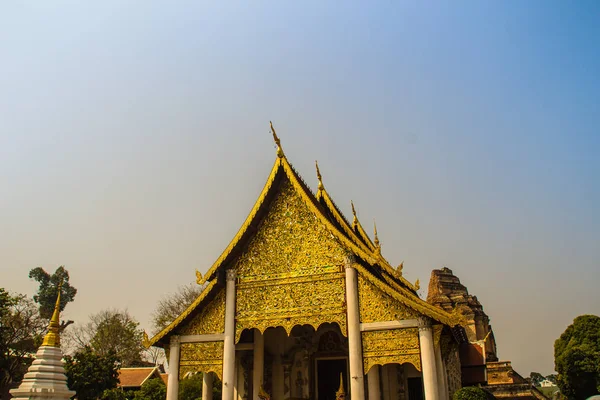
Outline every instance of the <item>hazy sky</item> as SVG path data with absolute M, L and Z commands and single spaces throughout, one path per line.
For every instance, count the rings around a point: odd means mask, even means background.
M 261 190 L 276 156 L 267 122 L 273 120 L 288 158 L 313 189 L 317 188 L 313 161 L 318 158 L 326 187 L 347 216 L 353 199 L 365 227 L 376 219 L 384 254 L 394 266 L 404 260 L 407 279 L 421 279 L 424 298 L 431 269 L 448 266 L 481 302 L 492 320 L 501 360 L 511 360 L 521 374 L 553 372 L 553 342 L 578 314 L 600 314 L 600 183 L 600 5 L 596 2 L 505 1 L 501 2 L 251 2 L 229 3 L 125 1 L 65 2 L 18 1 L 0 4 L 0 287 L 32 295 L 37 285 L 26 277 L 29 270 L 40 265 L 48 271 L 65 264 L 79 293 L 66 310 L 66 317 L 85 323 L 88 315 L 109 307 L 126 308 L 150 331 L 149 318 L 159 298 L 196 279 L 194 270 L 206 271 L 236 233 Z

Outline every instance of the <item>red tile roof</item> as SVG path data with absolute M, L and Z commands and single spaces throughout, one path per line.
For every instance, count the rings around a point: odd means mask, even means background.
M 156 378 L 160 376 L 157 367 L 143 367 L 138 368 L 121 368 L 119 371 L 119 382 L 118 387 L 129 388 L 141 387 L 145 380 L 149 378 L 151 375 L 156 374 Z

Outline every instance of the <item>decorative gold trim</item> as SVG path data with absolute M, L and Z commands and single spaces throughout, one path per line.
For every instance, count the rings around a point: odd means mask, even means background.
M 165 328 L 148 341 L 143 341 L 143 345 L 147 348 L 155 344 L 177 326 L 202 302 L 217 284 L 217 279 L 211 281 L 202 292 L 196 299 L 187 309 Z
M 179 368 L 179 375 L 181 380 L 188 372 L 214 372 L 222 380 L 223 356 L 223 342 L 203 342 L 201 343 L 182 343 L 181 348 Z
M 402 364 L 406 362 L 413 364 L 417 370 L 421 370 L 419 336 L 417 328 L 407 328 L 403 329 L 363 332 L 361 334 L 363 353 L 363 367 L 366 374 L 373 365 L 382 365 L 395 363 Z
M 362 275 L 366 279 L 380 289 L 403 304 L 415 310 L 440 322 L 448 325 L 452 327 L 459 323 L 456 320 L 455 316 L 447 312 L 420 299 L 407 289 L 401 287 L 397 285 L 396 290 L 378 279 L 374 276 L 365 268 L 361 265 L 356 263 L 352 266 L 358 270 Z

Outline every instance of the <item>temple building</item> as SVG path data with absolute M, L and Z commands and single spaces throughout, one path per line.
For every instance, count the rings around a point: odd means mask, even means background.
M 271 126 L 277 149 L 276 159 L 263 190 L 242 226 L 228 246 L 203 276 L 197 272 L 197 282 L 205 287 L 197 299 L 166 328 L 151 338 L 145 337 L 145 345 L 165 347 L 169 363 L 167 400 L 177 400 L 178 381 L 191 372 L 204 372 L 203 400 L 211 400 L 215 375 L 222 383 L 222 400 L 234 400 L 267 398 L 332 400 L 338 398 L 380 400 L 448 400 L 461 385 L 459 343 L 453 329 L 465 320 L 463 315 L 424 301 L 418 295 L 419 283 L 408 282 L 402 275 L 402 265 L 394 269 L 382 255 L 376 229 L 373 240 L 367 235 L 354 210 L 352 221 L 345 218 L 325 188 L 317 165 L 318 187 L 315 195 L 287 160 L 275 131 Z

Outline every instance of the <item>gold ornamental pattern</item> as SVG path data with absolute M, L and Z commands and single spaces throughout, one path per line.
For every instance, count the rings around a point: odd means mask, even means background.
M 180 360 L 179 379 L 183 379 L 188 372 L 214 372 L 222 380 L 223 356 L 223 341 L 218 342 L 184 343 L 181 344 Z
M 362 332 L 362 342 L 364 371 L 365 375 L 373 365 L 382 365 L 394 363 L 410 363 L 420 372 L 421 368 L 418 328 L 405 328 L 401 329 Z
M 225 298 L 225 289 L 221 289 L 212 301 L 206 305 L 199 314 L 194 317 L 190 322 L 182 327 L 179 334 L 186 335 L 215 334 L 224 333 Z
M 317 329 L 320 324 L 327 322 L 337 322 L 345 335 L 346 329 L 345 283 L 343 268 L 346 251 L 306 205 L 287 179 L 283 179 L 267 214 L 245 250 L 234 263 L 233 267 L 239 277 L 236 293 L 236 343 L 239 339 L 242 329 L 257 328 L 262 331 L 270 327 L 283 326 L 289 334 L 294 325 L 308 324 Z
M 345 297 L 345 286 L 344 273 L 338 272 L 340 268 L 330 268 L 317 275 L 267 279 L 263 281 L 252 281 L 248 282 L 241 279 L 237 287 L 236 316 L 236 342 L 238 342 L 243 329 L 257 328 L 263 333 L 267 328 L 280 326 L 284 328 L 289 336 L 293 327 L 297 325 L 310 325 L 317 329 L 322 323 L 333 322 L 338 324 L 343 334 L 347 336 Z
M 407 319 L 416 319 L 419 315 L 416 311 L 404 305 L 374 285 L 359 274 L 358 279 L 359 305 L 360 319 L 361 323 L 365 323 L 387 321 L 393 321 Z

